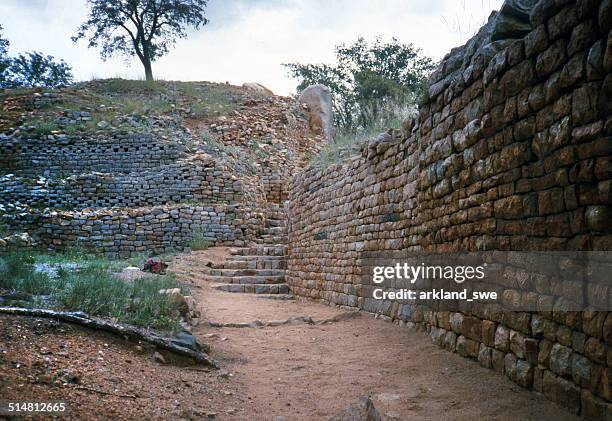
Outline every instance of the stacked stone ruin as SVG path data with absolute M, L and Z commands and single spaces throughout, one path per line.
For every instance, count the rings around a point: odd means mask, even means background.
M 428 100 L 414 121 L 406 121 L 402 130 L 379 136 L 363 148 L 363 155 L 321 171 L 313 167 L 294 177 L 290 185 L 288 270 L 287 277 L 292 293 L 351 308 L 358 308 L 430 334 L 435 343 L 503 374 L 524 387 L 540 392 L 574 413 L 593 419 L 608 419 L 612 413 L 612 314 L 606 311 L 558 312 L 498 312 L 474 302 L 452 312 L 371 298 L 374 285 L 363 276 L 362 258 L 369 252 L 405 250 L 454 251 L 503 250 L 612 250 L 612 0 L 542 0 L 538 1 L 507 1 L 472 40 L 448 54 L 432 77 Z M 540 285 L 534 294 L 555 300 L 554 285 Z M 612 306 L 610 284 L 598 285 L 598 296 Z
M 28 232 L 38 246 L 60 250 L 69 247 L 78 247 L 114 256 L 127 256 L 135 252 L 163 252 L 187 249 L 194 235 L 213 244 L 243 245 L 264 227 L 258 206 L 264 199 L 264 193 L 242 183 L 227 165 L 205 153 L 188 152 L 183 144 L 164 140 L 154 135 L 117 133 L 106 137 L 47 136 L 36 138 L 4 139 L 0 144 L 0 191 L 0 205 L 4 211 L 4 220 L 14 232 Z

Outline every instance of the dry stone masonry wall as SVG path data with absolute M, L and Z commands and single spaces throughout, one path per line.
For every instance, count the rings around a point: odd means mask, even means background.
M 612 415 L 612 314 L 604 311 L 560 312 L 499 312 L 478 304 L 467 304 L 455 313 L 371 298 L 374 286 L 363 279 L 361 258 L 369 251 L 421 250 L 442 252 L 489 250 L 612 250 L 612 0 L 509 1 L 468 44 L 450 52 L 432 78 L 429 103 L 421 107 L 417 120 L 406 120 L 403 129 L 378 136 L 362 148 L 362 156 L 324 170 L 310 168 L 295 176 L 290 185 L 288 280 L 293 293 L 344 306 L 356 307 L 428 332 L 435 343 L 506 375 L 521 386 L 540 392 L 575 413 L 597 420 Z M 535 289 L 536 297 L 555 296 L 549 285 Z M 610 309 L 612 297 L 608 286 L 600 290 Z
M 265 201 L 264 194 L 251 185 L 244 186 L 229 166 L 203 152 L 189 151 L 183 143 L 165 140 L 154 135 L 116 133 L 110 136 L 85 138 L 59 135 L 28 139 L 18 138 L 4 138 L 0 143 L 0 208 L 4 221 L 13 232 L 28 232 L 37 245 L 52 249 L 63 249 L 76 246 L 112 256 L 126 256 L 134 252 L 185 250 L 194 237 L 212 244 L 227 244 L 242 245 L 263 228 L 263 219 L 258 211 L 258 203 Z

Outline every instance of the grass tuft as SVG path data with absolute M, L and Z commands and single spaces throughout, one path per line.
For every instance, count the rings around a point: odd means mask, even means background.
M 192 238 L 190 242 L 190 248 L 195 251 L 202 250 L 206 250 L 214 244 L 207 238 L 206 238 L 202 232 L 194 232 Z

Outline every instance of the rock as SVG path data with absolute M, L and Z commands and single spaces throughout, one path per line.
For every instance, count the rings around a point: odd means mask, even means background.
M 244 88 L 257 93 L 268 95 L 274 95 L 274 93 L 269 89 L 262 85 L 258 83 L 245 83 L 241 86 Z
M 569 376 L 571 375 L 572 363 L 572 352 L 571 348 L 566 347 L 557 343 L 554 344 L 550 353 L 550 358 L 549 363 L 551 370 L 560 375 Z
M 329 421 L 381 421 L 381 417 L 369 396 L 361 396 L 357 402 L 350 405 L 343 411 L 330 418 Z
M 144 272 L 138 267 L 130 267 L 132 266 L 124 268 L 121 272 L 117 273 L 117 277 L 123 280 L 128 281 L 133 281 L 147 276 L 148 275 Z
M 36 244 L 35 243 L 28 233 L 16 233 L 4 238 L 3 240 L 7 247 L 30 247 Z
M 49 373 L 47 374 L 43 374 L 38 376 L 37 379 L 38 383 L 45 384 L 49 384 L 53 383 L 54 379 L 54 378 L 53 374 Z
M 500 10 L 496 17 L 491 37 L 492 41 L 513 38 L 521 38 L 531 31 L 532 27 L 529 19 L 529 15 L 537 0 L 506 0 Z
M 97 128 L 102 129 L 106 129 L 110 127 L 110 123 L 108 123 L 108 122 L 103 120 L 97 123 Z
M 521 386 L 525 388 L 529 388 L 532 386 L 534 377 L 534 367 L 526 361 L 520 359 L 516 361 L 515 370 L 515 382 Z
M 546 369 L 543 376 L 543 392 L 546 397 L 562 406 L 575 414 L 578 414 L 580 410 L 580 388 L 566 380 L 556 376 Z
M 585 214 L 587 225 L 591 230 L 596 231 L 605 231 L 608 227 L 612 218 L 608 207 L 604 206 L 589 206 L 586 211 Z
M 159 290 L 159 293 L 163 295 L 163 294 L 168 295 L 168 298 L 171 303 L 177 306 L 181 315 L 182 316 L 186 316 L 189 312 L 189 305 L 187 301 L 185 296 L 182 295 L 179 288 L 173 288 L 171 289 L 165 289 Z
M 308 106 L 309 118 L 309 124 L 311 131 L 323 134 L 328 141 L 332 140 L 333 130 L 333 115 L 331 90 L 326 86 L 319 84 L 308 87 L 299 95 L 298 102 Z
M 495 335 L 494 342 L 495 348 L 505 352 L 509 350 L 509 342 L 510 330 L 503 325 L 499 325 L 496 330 Z
M 161 364 L 165 364 L 166 362 L 165 357 L 164 359 L 163 355 L 156 351 L 153 355 L 153 360 L 156 362 Z
M 197 341 L 196 337 L 191 334 L 187 332 L 181 332 L 176 334 L 172 341 L 174 344 L 197 351 L 202 351 L 203 348 L 201 344 Z
M 368 143 L 368 149 L 367 158 L 371 159 L 375 156 L 383 152 L 391 145 L 393 140 L 390 134 L 386 133 L 380 133 L 380 134 L 371 139 Z

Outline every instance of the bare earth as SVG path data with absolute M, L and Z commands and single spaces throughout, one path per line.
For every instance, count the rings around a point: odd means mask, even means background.
M 152 351 L 110 336 L 63 324 L 4 316 L 0 318 L 0 396 L 4 399 L 40 400 L 67 399 L 71 408 L 70 419 L 161 419 L 273 420 L 325 420 L 364 395 L 370 395 L 384 420 L 540 420 L 544 419 L 569 420 L 578 419 L 542 397 L 518 387 L 505 378 L 469 360 L 435 347 L 425 335 L 359 313 L 354 317 L 319 325 L 297 324 L 257 328 L 213 328 L 204 323 L 194 328 L 194 334 L 212 347 L 212 356 L 224 367 L 220 373 L 192 367 L 185 362 L 159 364 L 150 357 Z M 268 300 L 245 294 L 233 294 L 213 290 L 200 274 L 206 262 L 222 260 L 228 250 L 216 248 L 177 257 L 170 266 L 183 280 L 192 285 L 192 293 L 200 304 L 204 319 L 222 323 L 282 320 L 295 316 L 310 316 L 316 321 L 328 319 L 346 312 L 314 302 Z M 76 372 L 79 380 L 69 379 Z

